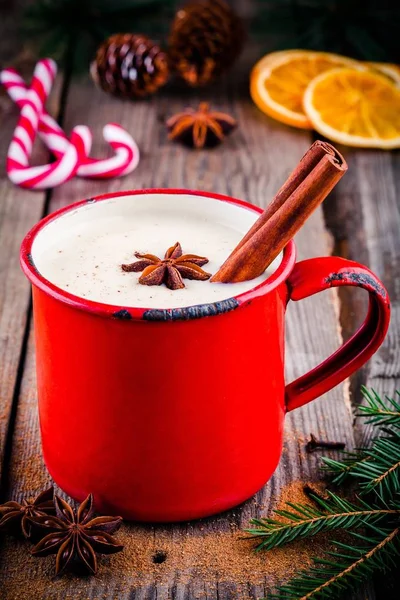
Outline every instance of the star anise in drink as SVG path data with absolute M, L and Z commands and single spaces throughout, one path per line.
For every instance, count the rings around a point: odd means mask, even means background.
M 194 280 L 206 280 L 210 278 L 211 274 L 204 271 L 201 267 L 209 262 L 207 258 L 191 254 L 187 254 L 183 255 L 181 246 L 179 242 L 167 250 L 163 259 L 151 254 L 134 253 L 139 260 L 130 264 L 121 264 L 122 269 L 127 272 L 143 272 L 139 279 L 139 283 L 146 285 L 160 285 L 164 283 L 168 288 L 172 290 L 184 288 L 183 278 Z
M 56 495 L 54 501 L 57 516 L 43 516 L 29 517 L 33 528 L 40 529 L 44 536 L 41 540 L 32 550 L 32 555 L 42 557 L 56 553 L 56 574 L 61 574 L 66 570 L 89 574 L 96 574 L 98 566 L 96 554 L 112 554 L 122 550 L 123 546 L 119 544 L 111 534 L 118 530 L 122 522 L 122 517 L 102 516 L 93 518 L 94 513 L 93 498 L 90 494 L 75 511 L 68 503 Z
M 233 131 L 237 125 L 236 120 L 228 114 L 217 111 L 210 111 L 208 103 L 202 102 L 197 110 L 190 108 L 171 117 L 166 122 L 166 126 L 169 132 L 170 139 L 179 141 L 188 146 L 197 148 L 210 147 L 215 146 L 223 141 L 225 137 Z
M 52 486 L 39 495 L 36 499 L 24 500 L 20 503 L 15 501 L 9 501 L 0 506 L 0 530 L 7 531 L 13 533 L 20 533 L 21 531 L 26 538 L 30 538 L 32 533 L 32 528 L 30 518 L 52 515 L 56 513 L 53 500 L 54 491 Z

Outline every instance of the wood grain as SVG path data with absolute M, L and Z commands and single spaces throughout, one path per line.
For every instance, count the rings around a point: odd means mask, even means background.
M 265 563 L 265 572 L 250 574 L 246 582 L 237 576 L 227 579 L 220 576 L 211 558 L 207 575 L 197 573 L 193 566 L 201 560 L 210 536 L 222 535 L 227 553 L 235 542 L 238 529 L 246 525 L 252 516 L 265 515 L 275 506 L 282 490 L 296 480 L 320 480 L 319 455 L 305 453 L 305 443 L 310 431 L 320 437 L 334 438 L 345 442 L 349 449 L 353 446 L 352 420 L 346 385 L 340 385 L 323 398 L 287 416 L 284 452 L 280 465 L 270 482 L 254 497 L 240 507 L 210 519 L 172 526 L 142 527 L 126 524 L 120 536 L 129 546 L 123 554 L 104 560 L 98 577 L 87 580 L 68 579 L 48 582 L 52 559 L 28 561 L 19 578 L 10 583 L 10 564 L 21 555 L 10 544 L 4 549 L 0 577 L 6 600 L 31 598 L 31 586 L 40 591 L 44 599 L 68 598 L 175 599 L 203 598 L 220 600 L 254 598 L 264 596 L 275 577 Z M 112 190 L 148 187 L 180 187 L 208 190 L 233 195 L 263 207 L 267 204 L 312 141 L 307 133 L 295 131 L 273 122 L 259 112 L 242 93 L 241 79 L 227 82 L 213 89 L 213 105 L 236 116 L 242 126 L 223 146 L 212 151 L 194 152 L 168 142 L 165 131 L 157 116 L 170 114 L 199 99 L 193 92 L 184 99 L 171 89 L 147 102 L 124 103 L 109 97 L 94 89 L 90 82 L 74 83 L 68 97 L 65 126 L 67 130 L 79 122 L 91 125 L 95 133 L 94 156 L 102 151 L 101 130 L 106 121 L 118 121 L 133 134 L 142 152 L 142 159 L 137 170 L 125 179 L 99 183 L 75 179 L 55 190 L 49 203 L 51 211 L 75 200 Z M 340 342 L 338 298 L 334 290 L 292 305 L 288 309 L 287 330 L 287 375 L 288 381 L 303 373 L 336 349 Z M 16 497 L 34 494 L 49 480 L 40 455 L 32 339 L 31 335 L 20 395 L 10 472 L 12 494 Z M 324 226 L 322 211 L 318 209 L 297 237 L 300 258 L 329 254 L 331 242 Z M 131 540 L 142 540 L 145 549 L 146 573 L 140 575 L 138 558 Z M 151 562 L 154 552 L 165 547 L 169 550 L 162 566 Z M 179 568 L 169 566 L 177 548 L 181 551 Z M 184 549 L 191 540 L 202 542 L 185 554 Z
M 362 262 L 371 268 L 382 280 L 388 290 L 391 301 L 391 321 L 388 335 L 380 349 L 357 375 L 357 386 L 354 390 L 354 401 L 356 405 L 362 400 L 359 388 L 361 382 L 383 394 L 393 394 L 400 384 L 400 341 L 399 337 L 400 319 L 400 199 L 399 194 L 400 154 L 375 151 L 356 151 L 344 150 L 349 166 L 350 177 L 339 185 L 330 205 L 326 205 L 325 210 L 328 225 L 337 241 L 337 248 L 350 259 Z M 343 316 L 344 336 L 348 337 L 365 317 L 368 301 L 367 295 L 360 290 L 351 290 L 345 304 L 346 312 Z M 369 443 L 374 428 L 362 425 L 362 421 L 357 420 L 356 437 L 357 444 L 363 445 Z
M 400 180 L 400 154 L 380 151 L 354 151 L 343 149 L 346 159 L 349 163 L 349 178 L 344 179 L 335 194 L 330 205 L 325 206 L 327 222 L 336 240 L 336 248 L 351 259 L 365 263 L 380 277 L 388 290 L 391 301 L 391 321 L 388 334 L 382 346 L 365 367 L 354 376 L 351 383 L 352 399 L 355 409 L 363 400 L 360 390 L 361 383 L 376 390 L 383 398 L 385 394 L 392 396 L 400 387 Z M 350 336 L 365 316 L 367 308 L 367 296 L 360 290 L 351 290 L 349 294 L 344 291 L 342 298 L 342 306 L 346 308 L 342 313 L 342 321 L 345 337 Z M 398 589 L 394 577 L 376 577 L 375 593 L 378 600 L 393 600 L 398 597 Z M 365 424 L 365 419 L 357 418 L 355 422 L 355 438 L 358 446 L 368 445 L 377 431 L 371 426 Z
M 0 481 L 1 483 L 3 456 L 15 389 L 18 384 L 18 373 L 30 298 L 30 288 L 19 267 L 19 246 L 25 234 L 42 215 L 45 201 L 45 193 L 23 190 L 12 185 L 5 174 L 5 157 L 18 117 L 18 111 L 11 101 L 2 93 L 0 97 L 0 126 L 1 130 L 0 143 L 1 168 L 0 177 L 0 243 L 1 247 L 0 258 Z M 36 144 L 32 160 L 38 164 L 48 161 L 48 153 L 41 145 Z

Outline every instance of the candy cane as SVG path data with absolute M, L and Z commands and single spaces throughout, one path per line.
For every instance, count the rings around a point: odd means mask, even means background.
M 77 175 L 90 178 L 107 178 L 126 175 L 134 170 L 138 164 L 140 156 L 138 147 L 130 134 L 118 124 L 110 123 L 103 128 L 103 136 L 115 152 L 115 156 L 105 159 L 95 159 L 88 157 L 91 145 L 91 135 L 90 130 L 86 140 L 86 156 L 82 158 L 81 164 L 78 168 Z M 41 138 L 52 153 L 58 158 L 66 152 L 69 142 L 64 132 L 55 120 L 45 112 L 42 112 L 39 117 L 38 131 Z M 26 105 L 27 87 L 17 71 L 13 69 L 4 69 L 0 74 L 0 81 L 6 89 L 10 97 L 21 109 Z
M 86 158 L 78 169 L 78 175 L 83 177 L 96 178 L 108 178 L 126 175 L 134 170 L 137 166 L 140 158 L 139 149 L 136 143 L 127 131 L 119 125 L 115 123 L 109 123 L 103 127 L 103 136 L 106 142 L 113 148 L 115 155 L 107 159 L 96 159 Z
M 37 63 L 33 76 L 31 86 L 27 92 L 24 105 L 7 154 L 6 170 L 11 181 L 19 186 L 32 189 L 44 189 L 59 185 L 74 176 L 80 163 L 84 157 L 86 149 L 90 140 L 90 133 L 87 127 L 81 126 L 74 128 L 71 135 L 71 141 L 67 141 L 68 145 L 64 154 L 59 157 L 55 162 L 46 165 L 30 167 L 29 161 L 38 127 L 39 117 L 43 110 L 43 105 L 50 91 L 56 72 L 56 66 L 53 60 L 45 59 Z

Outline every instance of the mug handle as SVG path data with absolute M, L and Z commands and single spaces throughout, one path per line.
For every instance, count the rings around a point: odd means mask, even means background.
M 287 281 L 290 300 L 297 301 L 333 287 L 348 286 L 361 287 L 369 292 L 369 308 L 365 321 L 354 335 L 329 357 L 312 370 L 287 385 L 285 391 L 287 411 L 289 411 L 302 406 L 326 392 L 338 384 L 358 369 L 373 355 L 383 342 L 389 325 L 390 317 L 390 303 L 387 291 L 379 279 L 367 268 L 355 262 L 339 257 L 323 257 L 309 259 L 297 263 Z

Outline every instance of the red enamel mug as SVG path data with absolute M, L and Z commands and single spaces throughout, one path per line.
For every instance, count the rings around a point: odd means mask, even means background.
M 280 458 L 285 413 L 306 404 L 332 388 L 362 366 L 380 346 L 389 327 L 389 297 L 382 283 L 369 269 L 355 262 L 336 257 L 315 258 L 296 263 L 296 249 L 292 240 L 285 249 L 279 266 L 267 280 L 251 290 L 223 301 L 183 308 L 157 310 L 96 303 L 68 293 L 44 278 L 35 267 L 35 245 L 47 229 L 60 219 L 113 198 L 129 197 L 134 204 L 136 195 L 173 194 L 184 204 L 188 196 L 215 206 L 219 215 L 234 209 L 257 219 L 260 209 L 238 200 L 216 194 L 183 190 L 144 190 L 109 194 L 67 206 L 43 219 L 26 235 L 21 248 L 21 265 L 33 288 L 33 297 L 39 409 L 43 454 L 48 470 L 58 485 L 72 497 L 81 500 L 92 491 L 98 510 L 134 520 L 160 522 L 194 519 L 217 513 L 239 504 L 257 492 L 271 478 Z M 287 386 L 284 380 L 284 331 L 285 311 L 289 301 L 297 301 L 327 289 L 344 285 L 362 287 L 369 293 L 369 311 L 360 329 L 328 359 Z M 263 424 L 263 436 L 255 435 L 251 425 L 255 417 Z

